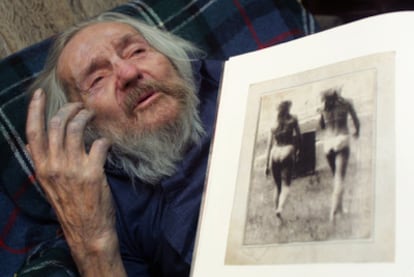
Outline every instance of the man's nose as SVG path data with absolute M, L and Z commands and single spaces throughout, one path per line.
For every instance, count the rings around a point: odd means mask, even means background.
M 130 61 L 121 59 L 117 62 L 116 66 L 117 80 L 117 87 L 122 90 L 127 89 L 132 86 L 136 85 L 139 80 L 142 79 L 142 73 L 138 65 Z

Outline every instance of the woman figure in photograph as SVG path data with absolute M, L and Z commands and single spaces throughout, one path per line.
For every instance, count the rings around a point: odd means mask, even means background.
M 278 106 L 278 110 L 277 119 L 274 127 L 271 128 L 268 141 L 265 175 L 269 176 L 271 171 L 276 185 L 275 196 L 275 206 L 277 218 L 282 221 L 282 213 L 284 205 L 289 194 L 290 187 L 295 160 L 296 155 L 299 153 L 301 142 L 301 134 L 297 118 L 294 115 L 290 114 L 291 101 L 282 101 Z

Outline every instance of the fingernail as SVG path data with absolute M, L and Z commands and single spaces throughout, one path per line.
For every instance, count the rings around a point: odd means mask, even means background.
M 33 99 L 37 99 L 40 98 L 41 94 L 42 96 L 43 90 L 42 89 L 38 89 L 34 92 L 33 97 Z

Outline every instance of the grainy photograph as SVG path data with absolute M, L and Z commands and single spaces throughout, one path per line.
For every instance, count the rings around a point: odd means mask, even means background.
M 391 88 L 383 83 L 388 80 L 381 80 L 386 63 L 379 62 L 379 66 L 368 66 L 379 61 L 377 56 L 339 64 L 291 77 L 287 80 L 277 80 L 252 85 L 250 90 L 260 96 L 256 98 L 256 111 L 250 113 L 245 125 L 251 132 L 246 137 L 243 152 L 251 152 L 247 159 L 241 158 L 241 168 L 249 162 L 248 173 L 239 172 L 234 211 L 230 229 L 227 262 L 239 264 L 237 249 L 252 258 L 252 263 L 294 263 L 325 262 L 355 262 L 392 260 L 393 247 L 384 255 L 368 254 L 379 245 L 394 245 L 386 241 L 378 241 L 378 232 L 387 237 L 388 227 L 391 240 L 393 233 L 393 223 L 387 213 L 383 222 L 378 222 L 379 215 L 378 204 L 393 207 L 394 201 L 391 195 L 383 195 L 384 185 L 376 183 L 376 160 L 378 116 L 378 93 Z M 280 82 L 294 85 L 280 89 Z M 239 246 L 233 248 L 235 240 Z M 393 182 L 386 185 L 393 188 Z M 270 253 L 274 253 L 274 262 Z
M 244 241 L 245 245 L 359 239 L 369 239 L 373 231 L 373 198 L 374 188 L 372 167 L 373 163 L 373 130 L 375 99 L 375 71 L 371 70 L 337 77 L 331 80 L 313 83 L 281 92 L 268 94 L 262 97 L 255 143 L 247 210 L 247 217 Z

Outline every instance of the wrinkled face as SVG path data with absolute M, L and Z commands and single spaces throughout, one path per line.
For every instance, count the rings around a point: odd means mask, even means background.
M 110 22 L 112 23 L 99 23 L 86 27 L 74 36 L 64 48 L 58 62 L 58 75 L 69 90 L 70 101 L 80 101 L 84 103 L 85 107 L 95 111 L 95 126 L 110 126 L 126 130 L 132 128 L 138 131 L 147 130 L 154 130 L 177 118 L 182 108 L 181 89 L 182 81 L 172 64 L 165 56 L 150 46 L 137 31 L 127 24 Z

